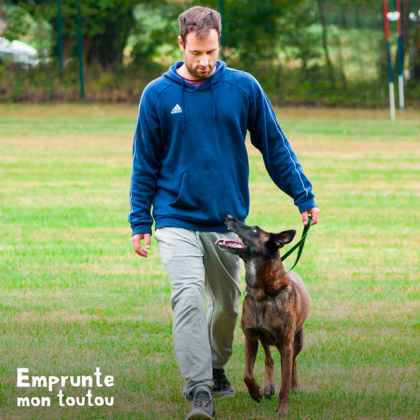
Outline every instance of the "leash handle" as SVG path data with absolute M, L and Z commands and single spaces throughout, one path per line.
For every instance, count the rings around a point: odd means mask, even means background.
M 308 216 L 308 224 L 304 226 L 303 233 L 302 231 L 302 236 L 298 243 L 293 246 L 281 259 L 282 262 L 288 257 L 299 247 L 299 248 L 296 260 L 292 267 L 287 271 L 290 272 L 297 264 L 300 258 L 305 244 L 306 238 L 309 232 L 310 228 L 312 224 L 312 218 L 309 214 Z

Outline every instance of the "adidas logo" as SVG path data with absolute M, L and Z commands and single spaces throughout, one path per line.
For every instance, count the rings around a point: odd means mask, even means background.
M 178 104 L 172 109 L 171 114 L 181 113 L 182 111 L 182 109 Z

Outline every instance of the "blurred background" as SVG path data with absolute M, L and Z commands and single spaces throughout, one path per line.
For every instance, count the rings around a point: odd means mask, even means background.
M 177 17 L 186 8 L 199 4 L 215 8 L 221 12 L 223 21 L 223 58 L 229 66 L 247 71 L 256 76 L 275 105 L 315 105 L 369 107 L 386 107 L 388 103 L 388 76 L 382 0 L 352 1 L 348 0 L 209 0 L 205 2 L 174 0 L 7 0 L 0 3 L 0 102 L 20 102 L 71 101 L 138 102 L 143 89 L 153 78 L 157 77 L 182 56 L 177 44 L 178 28 Z M 417 106 L 420 102 L 420 0 L 402 0 L 402 25 L 406 106 Z M 397 23 L 390 21 L 391 40 L 394 70 L 396 75 Z M 388 11 L 396 11 L 395 0 L 388 1 Z

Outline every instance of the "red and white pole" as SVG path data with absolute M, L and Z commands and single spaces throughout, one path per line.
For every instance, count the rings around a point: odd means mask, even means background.
M 387 48 L 388 69 L 389 77 L 389 94 L 390 106 L 391 120 L 395 122 L 395 105 L 394 88 L 393 73 L 391 55 L 390 38 L 390 34 L 388 16 L 387 0 L 383 0 L 384 23 Z

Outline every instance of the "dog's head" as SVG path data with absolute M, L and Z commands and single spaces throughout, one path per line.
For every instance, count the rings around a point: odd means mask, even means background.
M 229 215 L 225 216 L 225 223 L 231 232 L 236 233 L 241 241 L 226 239 L 217 239 L 216 244 L 219 248 L 227 251 L 233 254 L 239 255 L 242 259 L 247 260 L 260 256 L 260 257 L 269 258 L 272 256 L 281 248 L 292 241 L 296 233 L 294 229 L 275 234 L 267 232 L 256 226 L 249 226 L 243 223 Z

